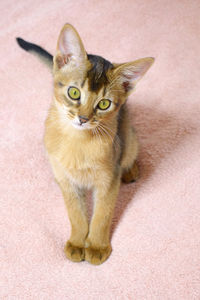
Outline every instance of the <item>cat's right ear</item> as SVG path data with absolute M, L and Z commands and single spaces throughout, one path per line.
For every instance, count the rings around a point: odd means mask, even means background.
M 56 54 L 54 58 L 54 63 L 58 69 L 60 69 L 66 65 L 73 63 L 73 66 L 75 66 L 79 67 L 84 63 L 87 58 L 87 55 L 80 37 L 78 33 L 75 28 L 71 25 L 69 24 L 65 24 L 60 33 L 57 44 L 57 49 Z

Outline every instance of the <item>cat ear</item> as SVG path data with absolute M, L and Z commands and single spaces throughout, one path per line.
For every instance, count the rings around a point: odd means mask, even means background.
M 151 66 L 153 63 L 155 59 L 151 57 L 146 57 L 148 58 L 144 58 L 128 63 L 121 64 L 115 68 L 115 76 L 117 76 L 118 80 L 122 85 L 125 91 L 125 92 L 129 92 L 134 88 L 136 84 L 143 76 Z
M 81 65 L 87 58 L 87 55 L 80 37 L 78 33 L 75 28 L 71 25 L 69 24 L 65 24 L 60 33 L 57 44 L 57 53 L 54 60 L 59 69 L 66 65 L 72 62 L 77 66 Z

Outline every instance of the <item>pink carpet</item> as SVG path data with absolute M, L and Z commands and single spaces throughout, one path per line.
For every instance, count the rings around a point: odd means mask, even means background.
M 1 280 L 0 299 L 62 300 L 67 299 L 103 299 L 165 299 L 200 299 L 200 100 L 200 0 L 189 0 L 175 1 L 167 0 L 125 1 L 105 0 L 101 1 L 27 0 L 16 1 L 8 0 L 0 0 L 0 17 L 1 56 L 0 71 L 1 97 L 0 122 L 1 138 L 0 142 L 1 152 L 0 164 L 1 172 L 0 266 Z M 22 51 L 15 42 L 16 35 L 37 43 L 54 53 L 57 37 L 62 25 L 67 22 L 72 23 L 78 30 L 89 53 L 99 54 L 112 61 L 123 62 L 147 56 L 156 56 L 156 62 L 130 98 L 129 103 L 133 123 L 138 133 L 141 147 L 140 156 L 141 178 L 136 184 L 122 185 L 114 217 L 112 239 L 113 252 L 108 261 L 99 266 L 93 266 L 86 262 L 74 263 L 65 258 L 63 248 L 70 232 L 69 222 L 61 193 L 55 182 L 45 154 L 43 143 L 44 122 L 52 95 L 52 78 L 47 68 L 34 57 Z

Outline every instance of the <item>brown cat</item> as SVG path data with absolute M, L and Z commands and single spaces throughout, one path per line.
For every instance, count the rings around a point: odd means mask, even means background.
M 61 31 L 58 40 L 56 53 L 53 59 L 54 93 L 53 101 L 47 117 L 44 141 L 55 178 L 61 189 L 65 200 L 71 225 L 71 235 L 65 247 L 66 256 L 71 260 L 77 262 L 85 260 L 93 264 L 101 264 L 109 257 L 111 250 L 109 235 L 113 212 L 121 181 L 130 182 L 135 181 L 138 177 L 138 169 L 136 163 L 138 152 L 138 144 L 136 136 L 130 122 L 126 104 L 127 97 L 133 90 L 137 82 L 151 66 L 154 60 L 153 58 L 144 58 L 128 63 L 119 64 L 111 63 L 100 56 L 88 55 L 78 34 L 72 25 L 66 24 Z M 85 204 L 85 194 L 88 189 L 93 189 L 94 205 L 94 210 L 90 225 L 88 221 Z M 38 46 L 18 39 L 18 43 L 26 50 L 38 52 L 51 61 L 51 55 Z

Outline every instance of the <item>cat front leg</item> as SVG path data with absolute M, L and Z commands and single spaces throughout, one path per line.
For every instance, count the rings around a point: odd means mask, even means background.
M 87 215 L 85 201 L 85 191 L 81 189 L 68 179 L 64 170 L 60 164 L 54 159 L 50 159 L 55 178 L 61 189 L 65 202 L 67 209 L 68 214 L 71 225 L 71 234 L 69 239 L 66 244 L 65 249 L 65 253 L 68 259 L 73 260 L 71 261 L 78 262 L 84 260 L 85 256 L 85 252 L 84 248 L 86 236 L 88 235 L 88 228 L 89 228 Z
M 68 259 L 77 262 L 84 260 L 85 256 L 85 249 L 84 251 L 85 240 L 88 233 L 88 221 L 85 206 L 85 196 L 84 192 L 77 187 L 73 186 L 69 181 L 67 184 L 59 184 L 62 190 L 63 195 L 67 209 L 69 218 L 71 225 L 71 234 L 69 239 L 66 244 L 65 249 L 65 253 Z
M 88 237 L 87 237 L 85 245 L 85 260 L 93 264 L 98 265 L 104 262 L 109 256 L 112 250 L 110 242 L 110 228 L 114 209 L 116 201 L 118 194 L 120 183 L 120 174 L 118 174 L 113 179 L 109 186 L 105 186 L 102 181 L 103 181 L 104 177 L 102 177 L 96 186 L 95 192 L 94 207 L 94 211 L 92 219 L 90 224 Z

